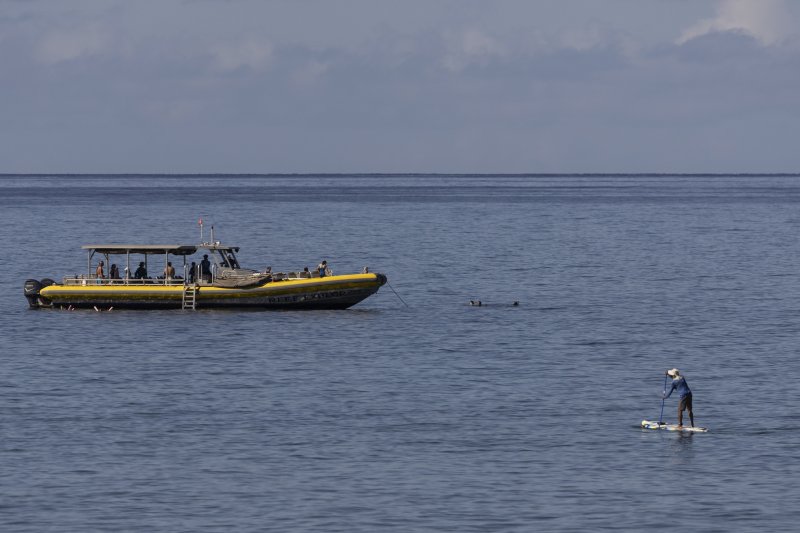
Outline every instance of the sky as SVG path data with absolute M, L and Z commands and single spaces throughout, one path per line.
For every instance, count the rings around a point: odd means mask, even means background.
M 0 0 L 0 173 L 535 173 L 696 172 L 749 173 L 800 172 L 800 0 L 117 0 Z

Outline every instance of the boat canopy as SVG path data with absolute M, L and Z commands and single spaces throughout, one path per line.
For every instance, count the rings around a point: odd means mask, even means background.
M 219 250 L 239 252 L 239 247 L 224 246 L 217 244 L 187 245 L 174 244 L 154 245 L 127 244 L 103 244 L 101 245 L 83 245 L 82 249 L 87 250 L 91 250 L 95 253 L 99 253 L 104 255 L 127 254 L 161 255 L 166 254 L 182 256 L 192 255 L 200 249 Z
M 166 253 L 173 255 L 189 255 L 194 254 L 197 250 L 197 246 L 191 245 L 179 245 L 175 244 L 155 245 L 135 245 L 137 244 L 123 245 L 112 244 L 110 245 L 88 245 L 82 246 L 82 249 L 89 250 L 106 255 L 119 254 L 155 254 L 162 255 Z

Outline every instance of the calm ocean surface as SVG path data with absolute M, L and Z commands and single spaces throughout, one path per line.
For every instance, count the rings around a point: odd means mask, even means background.
M 213 176 L 38 177 L 0 176 L 2 347 L 0 359 L 0 530 L 12 532 L 73 531 L 280 531 L 361 532 L 384 531 L 595 531 L 599 530 L 796 531 L 800 522 L 800 177 L 572 176 L 543 177 L 317 176 L 259 177 Z M 196 243 L 200 216 L 224 243 L 240 246 L 242 266 L 288 271 L 328 260 L 335 273 L 356 272 L 366 265 L 385 274 L 408 308 L 387 287 L 347 312 L 30 311 L 23 296 L 23 280 L 86 272 L 83 243 Z M 696 422 L 712 432 L 686 436 L 637 428 L 642 418 L 658 419 L 664 370 L 680 367 L 694 393 Z M 678 400 L 669 398 L 664 413 L 673 423 Z M 490 305 L 470 308 L 471 298 Z

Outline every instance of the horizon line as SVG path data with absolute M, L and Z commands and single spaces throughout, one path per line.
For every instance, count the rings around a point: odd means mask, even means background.
M 737 173 L 715 172 L 625 172 L 615 173 L 609 172 L 517 173 L 513 172 L 479 173 L 429 172 L 291 172 L 249 173 L 230 173 L 214 172 L 202 173 L 180 172 L 128 172 L 112 173 L 92 172 L 86 173 L 76 172 L 54 173 L 14 173 L 0 172 L 0 178 L 17 177 L 134 177 L 138 176 L 167 177 L 239 177 L 244 178 L 255 177 L 452 177 L 606 177 L 800 177 L 800 172 L 755 172 Z

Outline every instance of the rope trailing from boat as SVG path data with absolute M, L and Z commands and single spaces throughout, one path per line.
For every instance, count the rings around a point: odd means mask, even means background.
M 391 285 L 387 280 L 387 283 L 386 283 L 394 293 L 406 307 L 410 307 L 408 305 L 403 299 Z

